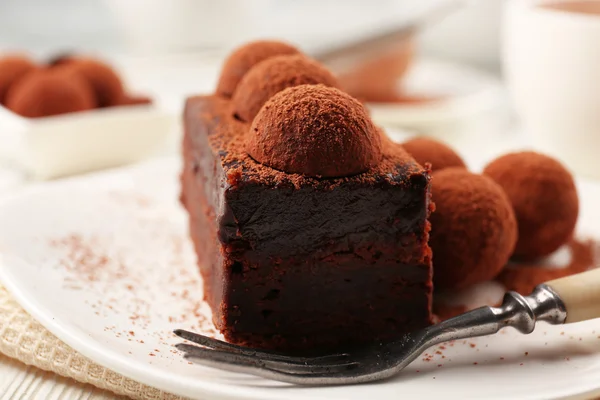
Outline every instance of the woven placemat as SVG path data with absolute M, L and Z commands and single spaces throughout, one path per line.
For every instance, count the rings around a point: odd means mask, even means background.
M 173 400 L 182 398 L 145 385 L 120 375 L 97 364 L 83 356 L 65 344 L 47 330 L 20 307 L 12 298 L 6 289 L 0 285 L 0 353 L 29 365 L 67 377 L 83 383 L 87 383 L 116 394 L 136 399 L 148 399 Z

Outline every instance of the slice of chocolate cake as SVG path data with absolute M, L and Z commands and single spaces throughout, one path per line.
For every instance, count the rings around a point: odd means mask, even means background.
M 294 352 L 313 353 L 397 338 L 404 332 L 421 328 L 431 323 L 431 298 L 432 286 L 431 253 L 427 244 L 429 227 L 427 219 L 430 208 L 429 174 L 399 147 L 385 140 L 382 150 L 381 133 L 373 125 L 363 106 L 342 91 L 321 85 L 302 85 L 280 91 L 268 100 L 251 122 L 244 122 L 237 117 L 235 100 L 218 95 L 189 98 L 185 110 L 184 163 L 182 201 L 190 216 L 190 231 L 204 283 L 205 297 L 212 309 L 214 323 L 228 341 L 253 347 Z

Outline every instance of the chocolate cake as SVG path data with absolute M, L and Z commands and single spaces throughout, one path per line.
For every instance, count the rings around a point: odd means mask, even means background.
M 189 214 L 190 230 L 204 283 L 205 297 L 212 309 L 214 323 L 228 341 L 253 347 L 306 354 L 395 339 L 403 333 L 430 325 L 432 284 L 431 252 L 428 246 L 430 199 L 429 171 L 418 164 L 398 146 L 382 148 L 379 133 L 360 104 L 341 91 L 321 85 L 306 85 L 282 91 L 266 103 L 253 121 L 245 122 L 236 117 L 234 104 L 229 98 L 219 95 L 198 96 L 187 99 L 184 116 L 182 202 Z M 356 151 L 357 142 L 369 155 L 357 158 L 345 156 L 338 148 Z M 297 97 L 302 101 L 288 110 L 284 106 Z M 282 141 L 289 140 L 290 150 L 282 153 Z M 293 157 L 295 148 L 304 160 L 282 159 Z M 287 168 L 288 164 L 297 169 L 294 173 L 275 168 Z M 282 121 L 278 110 L 286 113 L 286 123 Z M 269 133 L 261 135 L 261 129 L 270 129 Z M 327 104 L 328 92 L 333 96 Z

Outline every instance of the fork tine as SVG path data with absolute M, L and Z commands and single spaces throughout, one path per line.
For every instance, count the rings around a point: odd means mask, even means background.
M 176 335 L 186 340 L 193 342 L 202 346 L 214 349 L 223 350 L 229 350 L 235 352 L 241 351 L 246 349 L 244 347 L 232 344 L 216 339 L 206 336 L 194 333 L 186 330 L 181 329 L 177 329 L 172 332 Z
M 349 354 L 345 353 L 340 353 L 323 356 L 307 357 L 287 356 L 271 352 L 258 350 L 242 346 L 232 344 L 216 339 L 201 335 L 181 329 L 178 329 L 173 332 L 181 338 L 211 349 L 227 351 L 234 353 L 257 357 L 267 360 L 276 361 L 281 361 L 293 363 L 328 364 L 338 361 L 343 361 L 349 359 Z
M 186 356 L 185 358 L 192 361 L 197 364 L 232 372 L 252 375 L 268 379 L 292 384 L 303 385 L 343 384 L 347 382 L 351 382 L 353 378 L 347 378 L 343 375 L 339 374 L 301 374 L 291 373 L 275 370 L 265 367 L 260 367 L 250 363 L 236 363 L 193 357 L 195 356 Z
M 333 373 L 346 371 L 358 365 L 358 363 L 352 362 L 324 364 L 319 365 L 304 363 L 292 363 L 283 361 L 267 360 L 253 356 L 199 347 L 194 345 L 183 344 L 175 345 L 179 350 L 184 351 L 186 358 L 192 358 L 195 360 L 204 360 L 222 362 L 237 365 L 237 364 L 250 365 L 260 368 L 265 368 L 282 372 L 297 374 Z

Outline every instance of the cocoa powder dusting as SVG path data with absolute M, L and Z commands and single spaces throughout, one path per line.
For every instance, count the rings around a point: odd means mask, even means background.
M 164 261 L 165 265 L 148 265 L 138 257 L 139 251 L 123 244 L 128 240 L 119 241 L 119 232 L 114 235 L 85 235 L 76 233 L 47 240 L 49 244 L 57 254 L 57 261 L 53 267 L 67 270 L 63 286 L 65 290 L 81 290 L 97 294 L 84 301 L 89 307 L 91 315 L 113 322 L 116 315 L 124 316 L 129 322 L 125 325 L 112 324 L 105 327 L 104 331 L 113 333 L 116 339 L 142 345 L 147 343 L 171 346 L 177 339 L 173 337 L 172 329 L 183 328 L 215 337 L 217 333 L 211 321 L 209 307 L 202 301 L 202 283 L 193 258 L 193 252 L 184 232 L 163 233 L 166 221 L 150 221 L 144 219 L 135 222 L 140 225 L 136 229 L 148 232 L 148 237 L 140 240 L 147 245 L 147 240 L 157 240 L 168 256 Z M 173 308 L 162 308 L 171 311 L 166 315 L 156 309 L 156 279 L 169 283 L 175 290 L 162 295 L 172 298 Z M 158 357 L 168 357 L 170 353 L 154 349 L 153 354 Z M 164 326 L 166 322 L 168 329 L 156 330 L 156 326 Z M 124 199 L 117 196 L 113 200 L 120 204 Z M 140 265 L 144 265 L 148 273 L 140 271 Z M 132 196 L 131 205 L 138 201 Z M 122 235 L 132 235 L 131 231 Z
M 573 239 L 567 245 L 571 253 L 571 262 L 563 268 L 557 268 L 541 263 L 525 263 L 511 264 L 506 267 L 496 279 L 505 286 L 507 290 L 512 290 L 524 295 L 531 293 L 536 286 L 547 281 L 564 277 L 598 267 L 598 261 L 597 256 L 598 250 L 598 243 L 591 240 L 581 241 Z
M 502 284 L 508 291 L 515 291 L 524 295 L 530 294 L 537 285 L 552 280 L 583 272 L 587 270 L 600 267 L 600 242 L 590 239 L 583 240 L 573 239 L 566 244 L 571 256 L 569 263 L 561 267 L 544 262 L 530 263 L 509 263 L 495 280 Z M 433 312 L 440 322 L 468 311 L 475 307 L 468 307 L 464 305 L 454 305 L 446 304 L 440 301 L 433 301 Z M 477 306 L 487 305 L 492 306 L 499 306 L 499 304 L 478 304 Z M 564 336 L 565 332 L 559 334 Z

